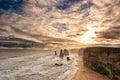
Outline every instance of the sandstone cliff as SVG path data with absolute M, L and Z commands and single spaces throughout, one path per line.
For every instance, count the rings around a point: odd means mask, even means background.
M 86 48 L 84 51 L 83 57 L 84 63 L 84 65 L 93 70 L 99 73 L 107 76 L 112 80 L 120 80 L 120 48 L 104 47 L 88 47 L 90 48 Z

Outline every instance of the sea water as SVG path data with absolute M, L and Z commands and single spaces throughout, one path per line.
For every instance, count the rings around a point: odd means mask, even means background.
M 11 49 L 13 50 L 0 50 L 0 80 L 71 80 L 71 79 L 75 73 L 77 69 L 75 65 L 76 65 L 76 54 L 71 53 L 69 56 L 71 60 L 69 61 L 66 60 L 66 57 L 62 58 L 59 58 L 59 56 L 55 56 L 54 53 L 55 52 L 49 51 L 33 50 L 26 50 L 20 49 L 22 50 Z M 55 65 L 56 63 L 64 65 L 60 66 Z

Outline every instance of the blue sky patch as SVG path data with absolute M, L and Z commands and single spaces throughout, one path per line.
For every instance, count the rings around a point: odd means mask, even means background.
M 62 3 L 57 5 L 56 7 L 61 10 L 64 10 L 70 7 L 71 7 L 72 4 L 76 2 L 80 2 L 82 0 L 63 0 L 63 2 Z
M 5 13 L 3 12 L 11 11 L 17 13 L 23 12 L 22 11 L 23 2 L 25 1 L 21 0 L 0 0 L 0 14 Z

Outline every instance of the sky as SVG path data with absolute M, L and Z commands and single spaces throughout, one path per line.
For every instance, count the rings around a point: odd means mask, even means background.
M 30 40 L 35 41 L 41 43 L 45 43 L 45 45 L 44 49 L 53 48 L 62 48 L 60 47 L 69 48 L 75 48 L 87 46 L 92 45 L 103 45 L 120 46 L 120 0 L 0 0 L 0 36 L 7 36 L 7 37 L 11 36 Z

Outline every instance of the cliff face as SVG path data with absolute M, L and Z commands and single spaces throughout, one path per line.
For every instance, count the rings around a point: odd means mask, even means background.
M 104 47 L 89 47 L 91 48 L 86 48 L 84 51 L 83 57 L 84 61 L 84 65 L 93 70 L 100 73 L 101 74 L 106 75 L 112 80 L 120 80 L 120 48 L 116 48 Z

